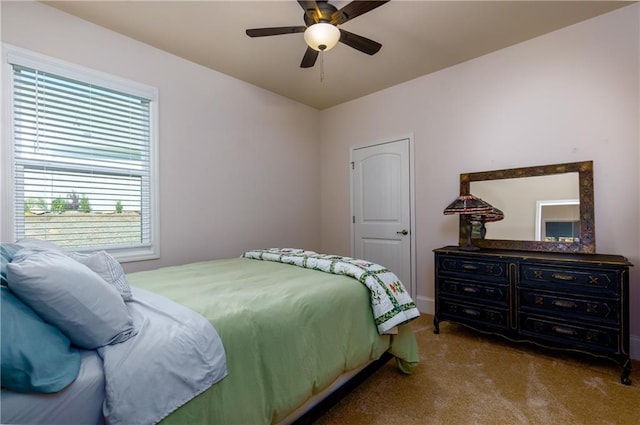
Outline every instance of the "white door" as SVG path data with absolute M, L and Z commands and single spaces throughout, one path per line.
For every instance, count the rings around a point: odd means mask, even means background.
M 409 138 L 387 143 L 352 150 L 352 207 L 353 257 L 380 264 L 396 274 L 410 293 L 415 296 L 414 286 L 412 280 L 411 188 L 410 149 Z

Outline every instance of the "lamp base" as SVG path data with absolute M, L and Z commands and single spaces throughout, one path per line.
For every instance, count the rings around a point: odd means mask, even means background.
M 465 251 L 477 251 L 481 249 L 472 243 L 471 237 L 472 231 L 472 225 L 471 221 L 467 219 L 466 224 L 466 234 L 467 238 L 464 244 L 459 246 L 459 249 Z
M 469 242 L 459 246 L 459 249 L 465 251 L 477 251 L 481 249 Z

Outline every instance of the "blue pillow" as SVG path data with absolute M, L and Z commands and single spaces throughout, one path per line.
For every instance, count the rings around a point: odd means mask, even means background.
M 88 349 L 93 349 L 106 345 L 125 341 L 136 334 L 132 318 L 126 305 L 119 292 L 92 270 L 61 252 L 23 248 L 14 257 L 12 262 L 7 266 L 8 286 L 14 294 L 46 321 L 54 325 L 66 335 L 74 345 Z
M 7 285 L 7 276 L 6 274 L 7 270 L 6 268 L 7 264 L 11 262 L 14 256 L 23 246 L 13 243 L 0 243 L 0 284 Z
M 50 393 L 60 391 L 76 379 L 80 369 L 81 357 L 78 351 L 70 347 L 70 340 L 55 327 L 45 322 L 31 309 L 14 296 L 7 287 L 0 287 L 1 303 L 0 315 L 1 323 L 1 369 L 0 373 L 2 387 L 18 392 L 27 392 Z

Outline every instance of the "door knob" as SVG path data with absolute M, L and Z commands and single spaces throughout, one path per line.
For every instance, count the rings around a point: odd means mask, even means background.
M 406 235 L 408 234 L 408 231 L 405 229 L 404 229 L 401 231 L 396 232 L 397 234 Z

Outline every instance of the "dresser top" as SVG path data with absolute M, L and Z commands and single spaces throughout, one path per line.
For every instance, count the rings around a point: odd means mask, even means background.
M 531 259 L 587 263 L 596 264 L 604 264 L 634 266 L 623 256 L 619 255 L 580 253 L 562 253 L 538 251 L 526 251 L 493 249 L 480 249 L 476 251 L 469 251 L 463 250 L 458 246 L 446 246 L 433 251 L 437 253 L 452 253 L 461 254 L 473 257 L 474 256 L 506 258 Z

